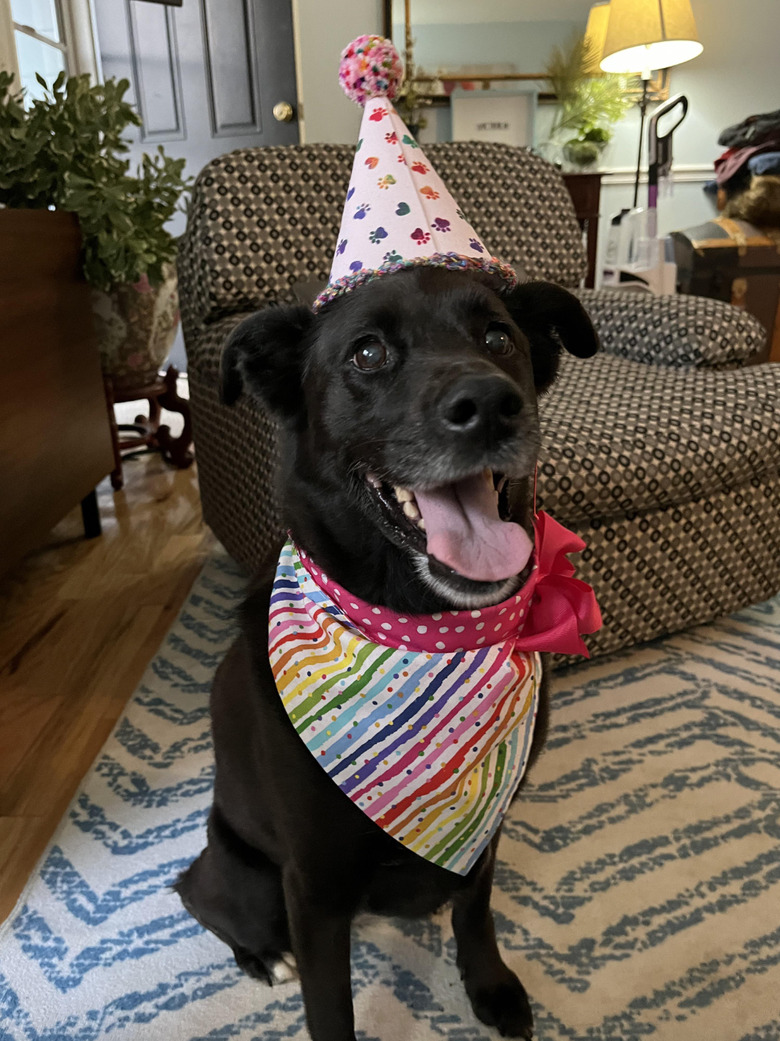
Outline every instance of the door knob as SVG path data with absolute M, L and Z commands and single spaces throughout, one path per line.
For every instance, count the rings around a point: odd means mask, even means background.
M 275 120 L 286 123 L 292 121 L 295 114 L 293 106 L 288 101 L 279 101 L 274 106 L 272 112 Z

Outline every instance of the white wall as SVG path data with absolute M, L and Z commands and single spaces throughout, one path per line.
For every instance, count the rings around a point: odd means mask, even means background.
M 382 34 L 382 9 L 381 0 L 292 0 L 296 34 L 296 59 L 299 99 L 303 106 L 301 142 L 357 143 L 361 109 L 346 98 L 338 82 L 338 69 L 341 51 L 354 38 L 363 34 Z

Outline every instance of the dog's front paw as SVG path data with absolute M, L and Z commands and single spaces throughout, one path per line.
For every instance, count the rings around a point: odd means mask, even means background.
M 515 974 L 506 968 L 499 980 L 474 982 L 465 979 L 466 989 L 474 1011 L 479 1020 L 489 1026 L 496 1027 L 503 1037 L 517 1037 L 530 1041 L 533 1037 L 533 1015 L 526 991 Z
M 286 952 L 282 953 L 270 952 L 258 955 L 239 947 L 233 947 L 234 957 L 240 969 L 251 977 L 266 983 L 272 986 L 286 983 L 298 978 L 297 966 L 293 954 Z

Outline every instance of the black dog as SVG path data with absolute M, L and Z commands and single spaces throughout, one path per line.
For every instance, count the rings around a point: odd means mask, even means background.
M 422 266 L 369 282 L 314 313 L 301 306 L 269 308 L 242 322 L 229 339 L 223 357 L 223 398 L 234 403 L 244 386 L 281 421 L 283 513 L 296 542 L 343 587 L 366 601 L 415 614 L 495 604 L 514 593 L 526 576 L 491 578 L 491 552 L 473 570 L 466 563 L 482 549 L 466 545 L 452 552 L 463 568 L 447 566 L 429 552 L 414 500 L 403 489 L 460 488 L 488 469 L 493 472 L 502 517 L 530 526 L 529 485 L 540 446 L 536 398 L 555 378 L 561 344 L 581 358 L 594 354 L 599 344 L 580 302 L 560 287 L 530 282 L 506 294 L 491 277 Z M 390 915 L 423 915 L 452 900 L 458 966 L 477 1017 L 507 1036 L 532 1037 L 533 1019 L 525 989 L 499 955 L 489 906 L 497 833 L 466 877 L 440 867 L 407 850 L 368 819 L 327 776 L 297 736 L 282 707 L 267 656 L 269 597 L 276 561 L 272 559 L 242 609 L 242 632 L 217 673 L 211 703 L 217 774 L 206 849 L 175 885 L 188 911 L 232 948 L 238 963 L 249 975 L 272 982 L 290 977 L 293 951 L 302 987 L 310 1033 L 315 1041 L 355 1041 L 350 974 L 350 926 L 360 910 Z M 542 698 L 530 762 L 539 754 L 546 727 L 546 702 Z

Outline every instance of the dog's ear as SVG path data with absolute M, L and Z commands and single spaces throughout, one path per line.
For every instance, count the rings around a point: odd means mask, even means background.
M 530 342 L 535 384 L 538 392 L 546 390 L 554 379 L 558 368 L 561 347 L 580 358 L 592 357 L 600 348 L 598 337 L 587 313 L 578 299 L 563 287 L 550 283 L 539 281 L 520 284 L 504 296 L 504 302 L 514 321 L 525 334 Z
M 221 361 L 221 400 L 228 405 L 234 404 L 244 389 L 260 399 L 273 414 L 282 419 L 292 417 L 301 407 L 302 396 L 301 389 L 304 359 L 316 316 L 306 306 L 290 306 L 272 306 L 245 319 L 231 333 L 223 349 Z

